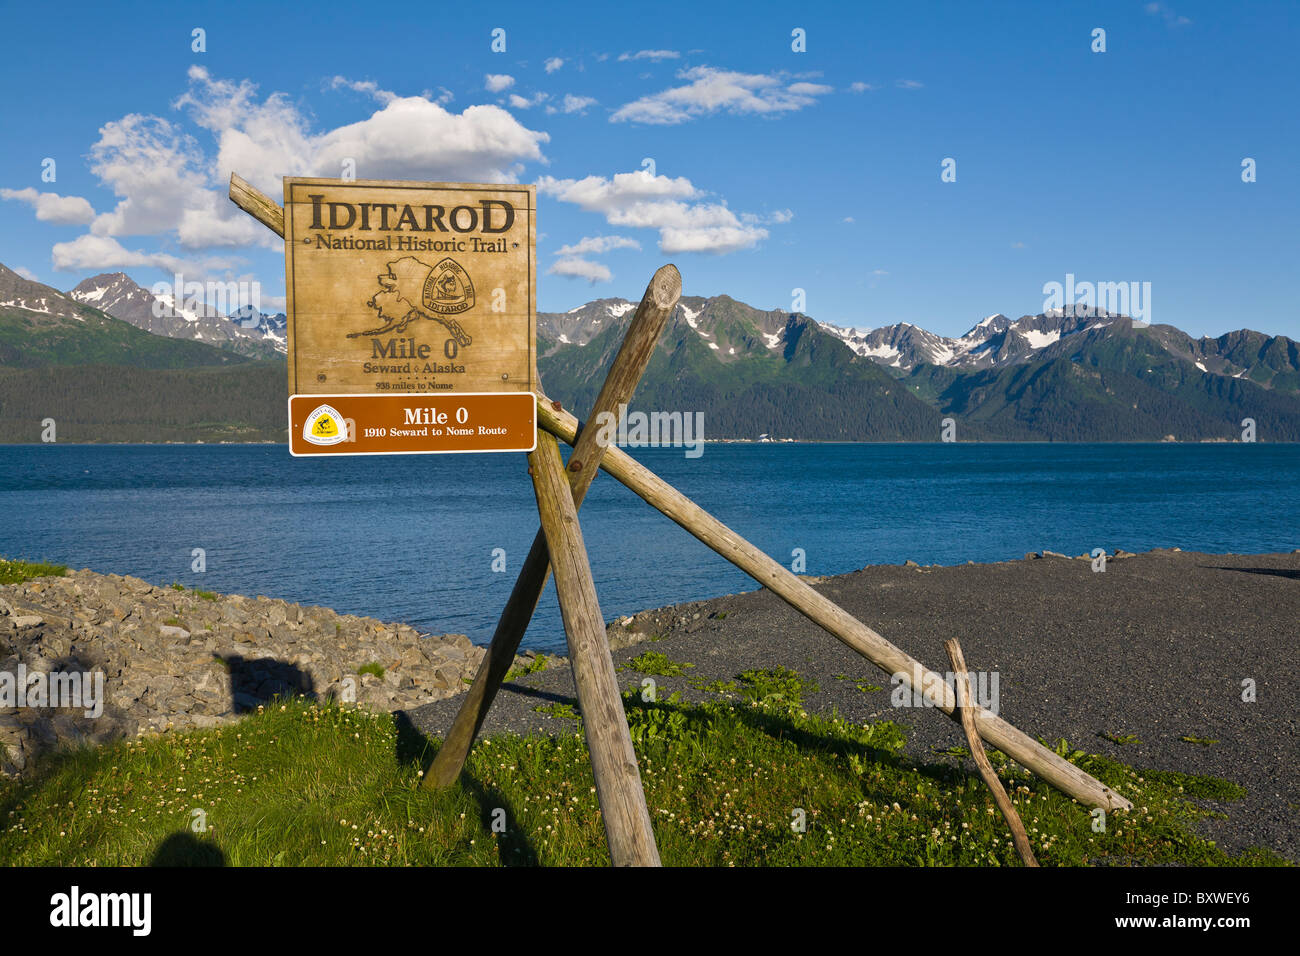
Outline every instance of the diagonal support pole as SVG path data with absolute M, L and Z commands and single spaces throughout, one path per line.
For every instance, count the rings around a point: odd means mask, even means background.
M 959 722 L 961 717 L 953 689 L 939 676 L 845 611 L 617 447 L 610 447 L 600 467 L 692 535 L 783 599 L 786 603 L 890 675 L 898 675 L 913 691 Z M 1071 797 L 1087 805 L 1107 809 L 1132 809 L 1128 800 L 983 707 L 971 707 L 980 737 Z M 554 408 L 544 398 L 538 398 L 538 426 L 566 442 L 574 441 L 580 425 L 573 416 Z
M 423 778 L 422 788 L 434 789 L 448 786 L 457 779 L 494 698 L 511 665 L 546 584 L 550 564 L 544 532 L 539 529 L 496 627 L 490 646 L 435 759 Z M 603 412 L 618 416 L 619 406 L 628 403 L 654 351 L 663 328 L 676 305 L 681 293 L 681 279 L 676 267 L 668 263 L 653 275 L 594 405 L 591 420 L 596 421 Z M 574 508 L 579 508 L 606 451 L 597 440 L 599 429 L 595 427 L 583 430 L 573 443 L 568 473 Z
M 623 705 L 572 494 L 555 437 L 539 429 L 536 450 L 528 455 L 538 507 L 559 598 L 582 719 L 612 863 L 616 866 L 660 866 L 660 862 Z

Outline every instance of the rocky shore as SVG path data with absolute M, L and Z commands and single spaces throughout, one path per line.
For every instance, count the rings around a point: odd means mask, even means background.
M 299 694 L 322 700 L 352 701 L 375 710 L 395 711 L 416 707 L 460 693 L 476 672 L 485 652 L 462 634 L 425 635 L 408 626 L 260 597 L 253 598 L 153 585 L 137 578 L 80 570 L 63 577 L 44 577 L 0 587 L 0 772 L 13 776 L 28 766 L 34 756 L 61 743 L 99 743 L 143 733 L 212 727 L 283 694 Z M 34 705 L 14 706 L 18 675 L 38 686 L 45 675 L 87 675 L 77 690 L 93 695 L 96 674 L 102 674 L 101 712 L 91 717 L 96 701 L 86 700 L 71 708 Z M 516 663 L 528 666 L 534 657 L 526 653 Z

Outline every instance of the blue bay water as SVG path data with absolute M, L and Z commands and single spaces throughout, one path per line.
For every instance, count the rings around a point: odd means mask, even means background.
M 524 455 L 395 456 L 378 458 L 292 459 L 283 445 L 42 446 L 0 446 L 0 555 L 55 562 L 211 590 L 268 596 L 409 623 L 425 631 L 466 633 L 477 643 L 487 642 L 538 524 Z M 710 444 L 699 459 L 686 459 L 680 449 L 636 450 L 638 459 L 788 567 L 794 548 L 804 549 L 808 574 L 838 574 L 876 563 L 998 561 L 1043 548 L 1074 555 L 1099 547 L 1137 551 L 1161 546 L 1213 552 L 1259 553 L 1300 548 L 1300 444 L 957 444 Z M 751 580 L 603 473 L 585 499 L 581 519 L 604 617 L 753 588 Z M 565 642 L 552 584 L 523 645 L 543 650 L 560 650 Z M 191 572 L 193 548 L 206 549 L 207 572 Z M 506 573 L 491 570 L 495 548 L 506 551 Z

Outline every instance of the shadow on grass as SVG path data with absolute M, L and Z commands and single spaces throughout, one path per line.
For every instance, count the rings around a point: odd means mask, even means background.
M 223 851 L 213 843 L 199 839 L 188 831 L 180 831 L 170 835 L 160 843 L 149 862 L 149 867 L 223 867 L 228 864 Z
M 731 701 L 731 712 L 740 723 L 771 738 L 791 742 L 802 752 L 814 752 L 843 759 L 856 758 L 864 762 L 867 772 L 876 767 L 901 771 L 913 771 L 945 787 L 954 787 L 964 783 L 979 782 L 979 777 L 973 768 L 942 762 L 922 762 L 902 752 L 888 748 L 842 738 L 830 733 L 819 733 L 800 726 L 791 718 L 781 713 L 749 706 L 749 699 Z M 651 702 L 624 699 L 631 723 L 637 723 L 636 708 L 681 713 L 703 734 L 707 733 L 707 723 L 711 717 L 706 704 L 675 704 L 663 701 Z M 865 788 L 865 772 L 863 796 L 882 801 L 886 796 L 883 791 Z M 834 719 L 838 714 L 820 715 L 824 719 Z M 903 800 L 896 795 L 890 795 L 889 800 Z
M 498 830 L 504 825 L 497 842 L 499 861 L 502 866 L 528 866 L 535 867 L 540 865 L 536 851 L 518 820 L 512 802 L 498 789 L 485 786 L 466 771 L 462 771 L 458 783 L 478 804 L 480 821 L 485 830 L 491 832 L 495 825 Z M 418 766 L 424 773 L 428 772 L 441 744 L 429 738 L 413 724 L 406 712 L 398 711 L 393 714 L 396 730 L 396 758 L 398 763 Z

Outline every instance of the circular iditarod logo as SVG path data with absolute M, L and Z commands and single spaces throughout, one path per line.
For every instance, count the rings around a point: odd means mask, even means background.
M 438 262 L 431 270 L 424 284 L 423 302 L 431 311 L 448 316 L 468 311 L 474 304 L 474 289 L 468 273 L 459 263 L 448 257 Z
M 327 404 L 323 404 L 312 411 L 308 416 L 303 428 L 303 440 L 316 445 L 334 445 L 348 440 L 348 429 L 346 421 L 334 408 Z

